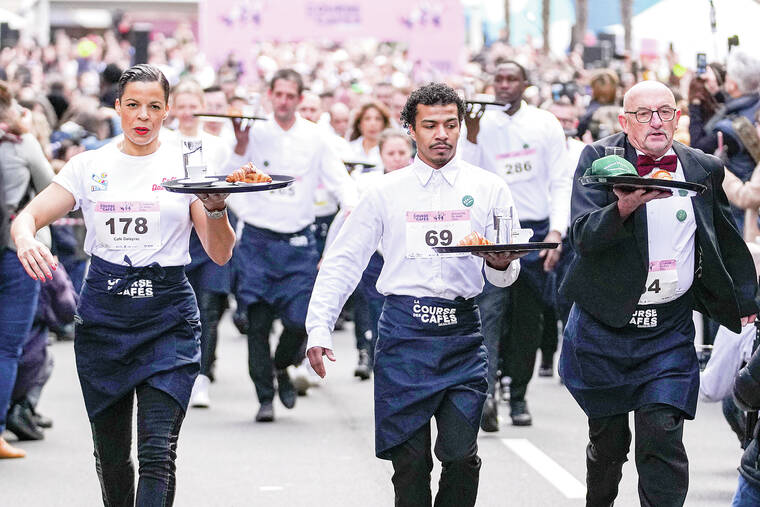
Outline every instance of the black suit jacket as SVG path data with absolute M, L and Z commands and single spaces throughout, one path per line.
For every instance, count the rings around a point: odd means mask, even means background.
M 571 205 L 570 243 L 576 255 L 561 284 L 560 292 L 598 320 L 612 327 L 626 326 L 644 290 L 648 267 L 647 216 L 645 206 L 640 207 L 627 220 L 622 220 L 617 208 L 617 198 L 612 192 L 581 186 L 578 181 L 593 161 L 604 156 L 604 146 L 620 146 L 625 148 L 625 158 L 635 166 L 637 157 L 635 149 L 627 140 L 627 136 L 622 133 L 605 138 L 583 149 L 574 178 Z M 751 256 L 732 218 L 727 198 L 722 188 L 724 169 L 719 159 L 674 141 L 673 148 L 680 161 L 687 181 L 704 184 L 708 189 L 701 195 L 692 197 L 696 223 L 696 239 L 695 276 L 692 288 L 695 299 L 695 309 L 735 332 L 740 332 L 740 318 L 757 312 L 760 307 L 757 278 Z

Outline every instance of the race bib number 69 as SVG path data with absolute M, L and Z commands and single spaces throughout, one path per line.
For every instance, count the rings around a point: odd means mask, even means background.
M 160 206 L 158 201 L 133 201 L 107 202 L 99 201 L 95 207 L 96 238 L 99 243 L 109 249 L 160 249 Z
M 432 248 L 438 246 L 454 246 L 463 238 L 471 232 L 470 210 L 450 210 L 446 211 L 410 211 L 406 213 L 406 258 L 427 258 L 439 256 Z M 441 254 L 445 256 L 457 256 L 470 255 L 466 254 Z

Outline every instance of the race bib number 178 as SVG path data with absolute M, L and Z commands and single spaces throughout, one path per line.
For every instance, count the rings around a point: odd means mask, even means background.
M 109 249 L 157 249 L 161 247 L 160 224 L 160 206 L 158 201 L 132 201 L 110 202 L 99 201 L 95 207 L 96 236 L 98 243 Z

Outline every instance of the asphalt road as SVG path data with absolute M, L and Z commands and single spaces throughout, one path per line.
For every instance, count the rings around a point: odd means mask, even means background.
M 276 422 L 267 424 L 253 422 L 258 405 L 247 371 L 246 343 L 226 318 L 222 326 L 215 383 L 211 385 L 211 409 L 190 409 L 179 437 L 176 506 L 247 506 L 288 507 L 393 506 L 390 463 L 374 458 L 372 381 L 361 382 L 352 376 L 356 359 L 351 328 L 335 334 L 337 363 L 330 365 L 327 379 L 300 399 L 292 411 L 276 403 Z M 478 506 L 582 506 L 584 493 L 586 425 L 583 413 L 557 379 L 535 378 L 529 389 L 528 400 L 535 424 L 527 429 L 510 426 L 507 406 L 501 405 L 502 424 L 500 432 L 479 434 L 480 455 L 483 461 Z M 0 461 L 0 506 L 102 506 L 92 453 L 91 435 L 75 370 L 72 343 L 56 343 L 51 347 L 57 365 L 38 408 L 41 413 L 53 417 L 55 424 L 43 441 L 18 444 L 29 452 L 26 459 Z M 700 404 L 697 419 L 686 423 L 685 440 L 691 463 L 688 506 L 729 506 L 736 483 L 740 450 L 717 405 Z M 626 463 L 617 506 L 637 506 L 637 474 L 633 462 Z M 440 470 L 436 465 L 433 474 L 434 492 Z

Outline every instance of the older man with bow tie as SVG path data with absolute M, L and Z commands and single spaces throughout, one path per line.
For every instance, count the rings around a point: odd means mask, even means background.
M 688 488 L 688 460 L 682 441 L 683 421 L 695 417 L 699 378 L 691 310 L 696 309 L 735 331 L 754 320 L 759 304 L 756 273 L 749 253 L 737 230 L 721 185 L 725 171 L 719 159 L 672 141 L 679 114 L 672 92 L 662 83 L 647 81 L 634 85 L 624 97 L 624 112 L 618 117 L 624 131 L 584 148 L 576 172 L 572 197 L 570 243 L 577 254 L 559 290 L 574 302 L 566 329 L 560 363 L 560 376 L 589 419 L 589 441 L 587 448 L 587 506 L 609 506 L 614 502 L 630 445 L 629 412 L 634 412 L 636 465 L 639 475 L 639 494 L 641 506 L 683 506 Z M 646 188 L 608 190 L 583 186 L 578 180 L 593 163 L 605 155 L 605 147 L 620 147 L 625 159 L 636 167 L 640 176 L 699 183 L 707 188 L 702 194 L 691 196 Z

